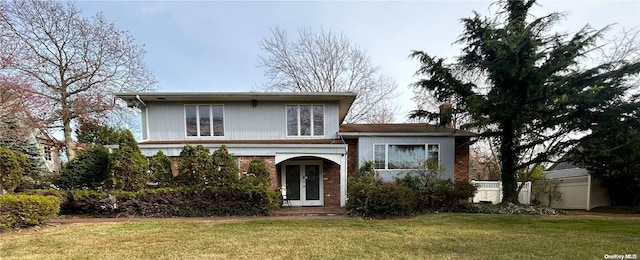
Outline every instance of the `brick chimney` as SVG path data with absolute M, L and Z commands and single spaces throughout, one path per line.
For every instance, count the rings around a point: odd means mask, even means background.
M 453 120 L 452 109 L 452 104 L 449 102 L 445 102 L 439 106 L 439 113 L 440 115 L 439 126 L 443 126 L 446 128 L 453 128 L 453 123 L 452 125 Z

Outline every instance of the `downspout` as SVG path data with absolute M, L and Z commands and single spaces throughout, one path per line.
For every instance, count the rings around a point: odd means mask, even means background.
M 136 99 L 141 103 L 145 106 L 143 107 L 146 107 L 146 105 L 140 97 L 139 95 L 136 95 Z
M 149 118 L 147 106 L 144 102 L 140 97 L 139 95 L 136 95 L 136 99 L 145 107 L 145 122 L 142 123 L 144 124 L 143 127 L 145 131 L 146 129 L 146 138 L 142 138 L 146 140 L 147 140 L 150 138 L 149 125 Z

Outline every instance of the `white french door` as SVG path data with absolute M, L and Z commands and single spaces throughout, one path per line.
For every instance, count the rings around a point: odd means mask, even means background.
M 322 186 L 323 182 L 321 162 L 294 162 L 283 163 L 281 171 L 282 187 L 286 187 L 287 197 L 292 206 L 322 206 L 323 204 L 322 196 L 323 192 Z

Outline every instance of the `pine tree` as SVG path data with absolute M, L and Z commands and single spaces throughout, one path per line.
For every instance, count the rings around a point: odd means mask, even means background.
M 480 131 L 480 138 L 490 138 L 499 149 L 504 202 L 518 203 L 516 178 L 518 170 L 549 161 L 553 157 L 575 145 L 580 140 L 572 140 L 566 137 L 578 131 L 589 129 L 591 123 L 588 114 L 609 109 L 611 104 L 621 100 L 630 87 L 624 84 L 625 77 L 640 72 L 640 63 L 620 61 L 602 64 L 586 69 L 580 69 L 579 60 L 585 57 L 596 44 L 603 31 L 591 29 L 587 26 L 571 36 L 565 34 L 549 32 L 562 16 L 556 12 L 534 19 L 529 12 L 536 0 L 499 1 L 501 10 L 495 18 L 483 18 L 476 12 L 474 17 L 463 19 L 464 31 L 457 42 L 464 45 L 463 51 L 454 64 L 446 64 L 444 59 L 431 56 L 421 51 L 414 51 L 411 56 L 423 63 L 416 73 L 427 77 L 414 84 L 434 95 L 439 102 L 453 101 L 457 106 L 453 108 L 452 113 L 465 113 L 471 121 L 462 127 Z M 486 76 L 486 82 L 469 82 L 462 79 L 459 72 L 471 72 Z M 417 109 L 412 116 L 435 118 L 435 114 Z M 532 150 L 536 152 L 532 157 L 522 156 Z M 481 88 L 480 83 L 487 84 Z

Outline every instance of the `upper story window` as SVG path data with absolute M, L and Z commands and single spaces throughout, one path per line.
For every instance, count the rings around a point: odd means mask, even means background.
M 324 105 L 286 105 L 287 127 L 287 136 L 324 136 Z
M 44 156 L 46 161 L 52 161 L 52 152 L 51 147 L 45 144 L 44 147 Z
M 209 136 L 224 136 L 224 120 L 223 105 L 185 105 L 186 134 L 188 137 Z
M 439 144 L 374 144 L 374 169 L 420 169 L 422 163 L 428 160 L 435 160 L 439 161 Z

